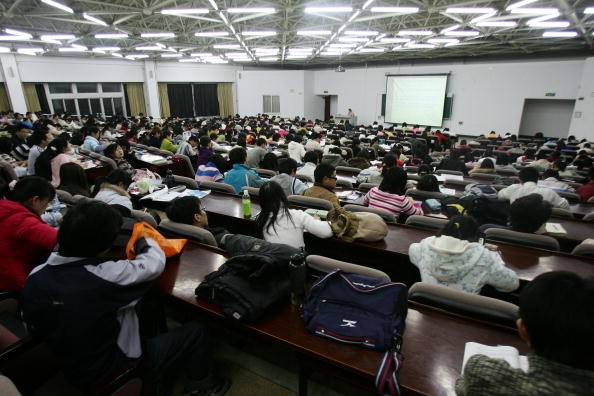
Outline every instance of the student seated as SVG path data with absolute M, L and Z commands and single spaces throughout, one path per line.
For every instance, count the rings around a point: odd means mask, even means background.
M 246 163 L 249 167 L 258 168 L 260 165 L 260 163 L 268 151 L 266 149 L 268 144 L 265 138 L 261 138 L 256 139 L 255 146 L 247 151 L 247 158 Z
M 279 169 L 279 162 L 277 157 L 274 153 L 270 152 L 267 152 L 263 157 L 261 161 L 260 160 L 259 168 L 273 171 L 278 173 Z
M 71 151 L 71 147 L 68 141 L 61 138 L 56 138 L 50 142 L 46 149 L 39 155 L 35 163 L 35 174 L 49 180 L 54 187 L 60 186 L 60 167 L 66 163 L 73 162 L 73 158 L 66 154 Z
M 63 164 L 60 169 L 60 184 L 57 189 L 65 191 L 73 195 L 81 195 L 86 197 L 90 197 L 90 191 L 86 174 L 83 168 L 78 163 L 72 162 Z
M 108 176 L 100 177 L 96 180 L 92 196 L 95 199 L 106 203 L 109 205 L 119 204 L 132 211 L 133 207 L 130 196 L 127 191 L 128 188 L 132 181 L 131 177 L 125 172 L 123 170 L 117 169 L 109 173 Z
M 321 163 L 329 164 L 334 167 L 339 166 L 349 166 L 342 156 L 342 150 L 338 147 L 334 146 L 334 147 L 329 148 L 328 153 L 322 156 Z
M 200 183 L 201 182 L 223 182 L 224 178 L 223 174 L 227 168 L 227 163 L 226 159 L 219 154 L 214 154 L 209 157 L 208 162 L 204 165 L 199 166 L 195 176 L 195 180 Z
M 440 187 L 439 182 L 435 176 L 431 174 L 426 174 L 421 177 L 416 186 L 416 189 L 420 191 L 435 192 L 440 192 Z
M 489 158 L 484 158 L 483 160 L 478 167 L 469 171 L 470 176 L 471 175 L 477 173 L 482 173 L 495 174 L 496 171 L 494 162 Z
M 550 168 L 543 172 L 542 180 L 537 181 L 537 186 L 549 188 L 555 191 L 574 192 L 574 189 L 564 182 L 559 180 L 560 176 L 559 171 L 555 169 Z
M 407 181 L 407 173 L 402 167 L 392 167 L 386 173 L 379 187 L 374 187 L 370 189 L 364 197 L 363 203 L 370 207 L 382 209 L 386 210 L 394 214 L 398 217 L 402 212 L 406 215 L 423 215 L 422 209 L 414 205 L 414 200 L 410 197 L 405 196 Z
M 257 227 L 264 240 L 274 243 L 280 243 L 289 245 L 298 248 L 304 247 L 303 231 L 306 231 L 320 238 L 330 238 L 333 234 L 332 230 L 328 222 L 318 220 L 300 210 L 290 209 L 287 199 L 282 187 L 274 181 L 270 181 L 260 188 L 259 199 L 261 211 L 257 219 Z
M 455 149 L 450 151 L 450 157 L 445 157 L 436 167 L 437 170 L 444 170 L 457 171 L 461 172 L 465 175 L 468 175 L 468 171 L 464 162 L 459 159 L 461 154 L 459 150 Z
M 189 158 L 192 163 L 196 163 L 195 162 L 197 158 L 196 147 L 198 146 L 199 140 L 196 135 L 190 135 L 187 141 L 182 139 L 179 144 L 176 154 L 181 155 L 185 155 Z
M 51 255 L 46 263 L 35 268 L 27 280 L 23 292 L 23 314 L 33 334 L 43 337 L 61 358 L 65 377 L 86 392 L 132 364 L 137 364 L 146 378 L 157 381 L 170 375 L 174 366 L 184 363 L 186 378 L 185 390 L 188 394 L 223 395 L 229 386 L 229 380 L 215 380 L 211 374 L 207 330 L 195 323 L 188 323 L 170 332 L 143 339 L 139 332 L 136 304 L 154 287 L 154 281 L 164 270 L 165 254 L 153 240 L 142 238 L 135 243 L 136 258 L 131 260 L 115 260 L 100 258 L 112 245 L 121 227 L 122 217 L 116 210 L 101 202 L 92 201 L 80 203 L 68 211 L 58 233 L 59 251 Z
M 306 196 L 323 199 L 332 203 L 335 208 L 339 208 L 340 204 L 337 196 L 333 191 L 336 186 L 336 182 L 337 178 L 335 169 L 332 165 L 321 163 L 316 168 L 314 172 L 314 178 L 315 182 L 313 186 L 304 191 L 302 195 Z
M 91 126 L 88 130 L 82 146 L 85 149 L 91 152 L 97 152 L 99 153 L 103 151 L 104 147 L 99 141 L 100 132 L 97 126 Z
M 444 227 L 437 236 L 431 236 L 411 245 L 409 249 L 410 262 L 419 268 L 422 281 L 450 287 L 470 293 L 479 294 L 483 286 L 488 284 L 503 292 L 510 292 L 516 290 L 519 285 L 518 276 L 513 270 L 506 268 L 499 253 L 488 249 L 476 242 L 478 238 L 478 224 L 471 216 L 454 216 Z
M 480 232 L 482 237 L 487 229 L 493 228 L 508 229 L 519 232 L 527 233 L 542 234 L 546 234 L 546 224 L 549 220 L 551 216 L 552 210 L 551 204 L 543 199 L 541 195 L 537 194 L 531 194 L 517 199 L 510 207 L 510 219 L 509 226 L 505 226 L 497 224 L 485 224 L 480 227 Z
M 569 204 L 566 199 L 562 198 L 555 192 L 549 188 L 541 187 L 537 185 L 539 175 L 537 170 L 532 167 L 525 167 L 520 170 L 519 174 L 520 184 L 514 184 L 503 189 L 498 192 L 498 198 L 504 200 L 509 200 L 511 204 L 520 197 L 535 193 L 540 194 L 545 200 L 549 202 L 555 207 L 566 209 L 569 209 Z
M 175 198 L 167 208 L 166 213 L 169 220 L 183 224 L 191 225 L 202 228 L 212 233 L 219 245 L 223 235 L 228 234 L 228 231 L 221 227 L 209 227 L 207 214 L 198 197 L 192 196 L 181 197 Z
M 120 145 L 116 143 L 112 143 L 105 148 L 104 153 L 105 156 L 112 159 L 116 162 L 117 168 L 124 171 L 130 175 L 130 177 L 134 177 L 135 170 L 131 164 L 124 158 L 124 150 Z
M 297 162 L 291 158 L 286 158 L 288 159 L 281 160 L 279 164 L 279 174 L 269 180 L 274 181 L 280 185 L 286 195 L 301 195 L 308 187 L 300 180 L 296 178 Z
M 348 166 L 353 167 L 355 167 L 361 169 L 361 170 L 369 168 L 371 166 L 370 161 L 370 156 L 369 149 L 363 149 L 359 151 L 359 153 L 354 157 L 348 160 Z
M 318 152 L 314 151 L 309 151 L 304 154 L 303 159 L 304 165 L 297 169 L 297 175 L 302 175 L 309 176 L 313 181 L 314 177 L 314 172 L 316 168 L 320 161 L 320 157 Z
M 159 147 L 161 151 L 162 150 L 168 151 L 174 154 L 177 152 L 178 146 L 174 144 L 173 143 L 173 134 L 171 130 L 166 129 L 162 134 L 162 139 Z
M 587 184 L 585 184 L 577 189 L 576 192 L 580 197 L 581 198 L 581 202 L 587 202 L 590 198 L 594 196 L 594 167 L 591 167 L 588 174 L 588 178 L 589 180 Z
M 229 161 L 233 168 L 227 172 L 224 179 L 224 182 L 233 186 L 238 195 L 241 191 L 242 187 L 247 186 L 260 188 L 268 180 L 259 176 L 257 172 L 256 172 L 245 164 L 247 153 L 245 148 L 241 147 L 234 147 L 229 153 Z
M 305 162 L 304 156 L 306 155 L 306 151 L 304 145 L 300 142 L 298 137 L 292 134 L 288 134 L 285 138 L 286 143 L 287 141 L 288 147 L 289 157 L 293 159 L 298 163 Z
M 528 355 L 529 368 L 527 373 L 520 369 L 512 368 L 505 360 L 492 358 L 482 355 L 475 355 L 468 360 L 462 376 L 456 383 L 456 395 L 592 395 L 594 388 L 594 322 L 594 278 L 585 279 L 574 273 L 562 271 L 554 271 L 539 275 L 522 290 L 519 299 L 519 318 L 516 323 L 520 337 L 529 345 L 532 351 Z
M 21 289 L 29 272 L 37 265 L 45 260 L 56 244 L 57 238 L 57 231 L 42 221 L 41 216 L 55 196 L 55 190 L 45 179 L 35 176 L 28 176 L 20 179 L 15 185 L 12 191 L 7 193 L 7 199 L 0 200 L 0 290 L 17 290 Z

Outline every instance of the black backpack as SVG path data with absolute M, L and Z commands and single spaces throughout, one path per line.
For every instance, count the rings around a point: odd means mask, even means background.
M 509 219 L 510 209 L 510 205 L 509 201 L 502 201 L 495 198 L 491 198 L 483 196 L 478 196 L 470 195 L 460 199 L 458 203 L 465 208 L 465 215 L 469 215 L 475 218 L 479 225 L 488 224 L 492 224 L 507 225 Z

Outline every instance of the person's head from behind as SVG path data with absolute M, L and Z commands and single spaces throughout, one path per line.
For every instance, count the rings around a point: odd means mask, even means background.
M 224 173 L 227 169 L 227 161 L 222 155 L 218 154 L 213 154 L 208 158 L 208 162 L 212 163 L 221 173 Z
M 494 169 L 495 167 L 494 163 L 493 162 L 490 158 L 485 158 L 481 163 L 480 168 L 483 169 Z
M 538 276 L 524 288 L 519 297 L 519 317 L 517 324 L 519 334 L 530 346 L 538 356 L 579 369 L 594 371 L 594 319 L 594 278 L 583 278 L 573 272 L 559 271 L 554 271 L 542 274 Z
M 34 131 L 30 137 L 28 142 L 30 146 L 36 145 L 42 148 L 44 148 L 53 140 L 53 136 L 46 127 L 42 129 L 39 129 Z
M 274 171 L 278 171 L 279 169 L 279 164 L 278 159 L 274 153 L 269 152 L 264 155 L 264 156 L 260 162 L 260 168 Z
M 465 240 L 471 242 L 476 242 L 478 239 L 478 230 L 479 232 L 478 224 L 474 218 L 470 216 L 456 216 L 451 218 L 447 224 L 442 228 L 438 234 L 438 236 L 448 236 L 462 240 Z
M 388 193 L 400 195 L 404 195 L 406 188 L 407 180 L 408 180 L 406 171 L 401 167 L 391 167 L 384 175 L 379 187 L 380 190 Z
M 46 179 L 36 176 L 27 176 L 22 178 L 17 182 L 12 190 L 8 195 L 9 199 L 13 201 L 21 204 L 40 216 L 45 211 L 49 203 L 55 196 L 55 189 Z
M 303 162 L 306 163 L 310 162 L 316 165 L 319 163 L 320 159 L 319 154 L 315 151 L 309 151 L 307 152 L 306 152 L 303 158 Z
M 418 182 L 417 187 L 416 185 L 417 190 L 423 191 L 434 192 L 440 192 L 439 186 L 439 182 L 435 176 L 430 174 L 427 174 L 422 176 Z
M 79 187 L 84 190 L 88 193 L 89 188 L 88 181 L 86 174 L 84 170 L 79 164 L 74 162 L 64 164 L 60 166 L 60 186 L 75 186 Z
M 238 164 L 244 164 L 247 158 L 247 152 L 245 148 L 241 147 L 234 147 L 229 153 L 228 158 L 229 156 L 229 161 L 231 165 Z
M 184 197 L 179 197 L 173 200 L 165 212 L 170 220 L 179 223 L 190 225 L 194 225 L 203 228 L 208 226 L 208 218 L 199 198 L 192 196 L 186 196 Z
M 314 169 L 314 177 L 315 183 L 324 187 L 332 191 L 336 186 L 336 180 L 337 180 L 335 167 L 327 163 L 321 163 Z
M 107 250 L 110 249 L 122 225 L 122 216 L 117 210 L 104 203 L 99 201 L 92 200 L 79 203 L 75 206 L 69 209 L 64 217 L 58 233 L 59 255 L 69 257 L 94 257 Z
M 112 170 L 106 177 L 101 177 L 96 180 L 95 185 L 93 191 L 93 197 L 97 194 L 101 188 L 101 185 L 105 183 L 113 185 L 118 187 L 124 190 L 127 190 L 132 181 L 131 176 L 126 172 L 120 169 Z
M 205 149 L 211 149 L 212 147 L 212 140 L 209 136 L 203 135 L 205 136 L 201 136 L 199 140 L 200 148 Z
M 527 167 L 522 168 L 519 173 L 519 178 L 521 182 L 521 183 L 532 182 L 536 183 L 538 182 L 539 174 L 538 170 L 536 168 L 527 166 Z
M 552 206 L 549 202 L 544 200 L 540 194 L 529 194 L 529 195 L 518 198 L 510 205 L 510 221 L 512 230 L 527 233 L 533 233 L 539 230 L 550 218 L 552 211 Z
M 278 171 L 282 174 L 286 174 L 291 176 L 295 176 L 297 168 L 297 163 L 294 159 L 290 158 L 286 158 L 286 159 L 280 161 Z
M 188 144 L 189 142 L 190 146 L 194 148 L 198 146 L 199 142 L 199 138 L 197 136 L 193 135 L 191 135 L 188 139 Z
M 122 148 L 117 143 L 113 143 L 109 145 L 104 149 L 104 155 L 108 157 L 109 158 L 116 160 L 117 159 L 122 159 L 124 155 L 124 152 Z
M 418 170 L 418 174 L 419 176 L 430 175 L 433 173 L 433 167 L 429 165 L 425 164 L 423 164 L 419 166 Z
M 260 137 L 256 139 L 255 145 L 262 148 L 266 148 L 267 147 L 267 143 L 266 139 Z
M 553 178 L 555 179 L 559 179 L 559 171 L 554 169 L 549 168 L 543 172 L 543 179 Z
M 282 187 L 278 183 L 271 181 L 265 184 L 260 188 L 259 195 L 259 202 L 261 207 L 261 211 L 257 219 L 257 226 L 261 233 L 268 231 L 271 227 L 275 231 L 275 224 L 279 214 L 284 214 L 286 217 L 291 218 L 289 210 L 288 211 L 289 206 L 286 195 Z

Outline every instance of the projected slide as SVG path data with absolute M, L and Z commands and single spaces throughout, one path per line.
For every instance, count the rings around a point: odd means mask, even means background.
M 415 124 L 430 126 L 441 126 L 446 92 L 447 80 L 448 75 L 401 75 L 387 76 L 387 85 L 385 121 L 391 123 L 400 123 L 405 122 L 410 125 Z

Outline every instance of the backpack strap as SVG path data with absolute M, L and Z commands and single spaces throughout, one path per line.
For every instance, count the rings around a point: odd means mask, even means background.
M 401 344 L 401 339 L 399 335 L 395 340 L 395 347 L 392 349 L 385 352 L 378 367 L 375 378 L 375 385 L 379 394 L 386 396 L 399 396 L 401 392 L 398 380 L 398 377 L 404 358 L 400 352 Z

